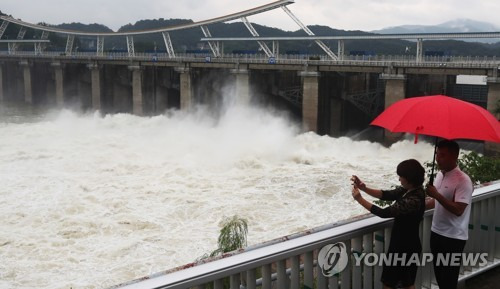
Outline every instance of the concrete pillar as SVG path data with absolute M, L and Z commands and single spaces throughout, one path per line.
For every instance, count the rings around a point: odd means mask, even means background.
M 190 73 L 190 69 L 185 67 L 178 67 L 174 69 L 180 73 L 180 109 L 183 110 L 188 110 L 191 108 L 192 104 L 192 99 L 193 95 L 191 75 Z
M 386 80 L 385 97 L 385 109 L 386 109 L 397 101 L 405 99 L 406 93 L 406 79 L 405 75 L 397 74 L 382 74 L 380 78 Z M 392 133 L 386 129 L 385 134 L 385 139 L 387 143 L 393 143 L 398 141 L 402 137 L 403 133 Z
M 489 111 L 498 118 L 500 117 L 500 114 L 495 114 L 495 112 L 500 106 L 500 78 L 495 77 L 493 78 L 488 78 L 488 86 L 487 107 L 488 111 Z M 485 154 L 489 155 L 493 155 L 500 156 L 500 144 L 497 143 L 485 142 Z
M 318 106 L 319 84 L 319 72 L 309 71 L 303 71 L 298 74 L 303 77 L 303 91 L 302 112 L 303 126 L 304 130 L 318 132 Z
M 500 107 L 500 79 L 498 79 L 498 82 L 488 81 L 488 88 L 487 105 L 487 109 L 498 118 L 500 117 L 500 114 L 495 114 L 495 110 Z
M 138 65 L 129 66 L 129 69 L 132 70 L 132 88 L 133 110 L 133 114 L 138 115 L 143 115 L 143 104 L 142 81 L 142 71 L 140 66 Z
M 235 94 L 234 99 L 236 104 L 245 105 L 251 104 L 250 103 L 250 98 L 249 79 L 250 81 L 249 73 L 248 69 L 244 68 L 240 68 L 238 69 L 233 69 L 232 68 L 231 73 L 235 74 L 236 77 L 235 82 Z
M 101 110 L 101 88 L 100 73 L 99 66 L 96 64 L 90 64 L 87 66 L 91 71 L 91 96 L 92 108 L 95 110 Z
M 56 105 L 61 108 L 64 104 L 64 96 L 63 75 L 63 71 L 62 66 L 60 62 L 56 62 L 51 64 L 52 67 L 54 67 L 55 77 L 55 87 Z
M 385 98 L 385 108 L 387 108 L 396 102 L 405 98 L 405 80 L 403 79 L 387 79 L 386 83 Z
M 31 82 L 31 75 L 30 66 L 28 61 L 22 61 L 19 63 L 22 68 L 23 66 L 23 71 L 24 91 L 24 99 L 26 103 L 33 103 L 32 87 Z

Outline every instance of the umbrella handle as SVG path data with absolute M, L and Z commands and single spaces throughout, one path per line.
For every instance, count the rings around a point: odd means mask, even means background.
M 435 162 L 435 158 L 437 150 L 437 147 L 438 137 L 436 137 L 435 140 L 434 152 L 433 157 L 432 167 L 430 179 L 430 184 L 433 185 L 434 179 L 434 174 Z

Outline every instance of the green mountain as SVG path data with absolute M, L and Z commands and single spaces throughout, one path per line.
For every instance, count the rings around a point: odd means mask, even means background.
M 57 27 L 63 29 L 80 31 L 91 32 L 113 32 L 113 30 L 104 25 L 95 23 L 93 24 L 72 23 L 69 24 L 65 23 L 63 24 L 57 25 Z
M 443 41 L 424 41 L 424 51 L 433 52 L 441 52 L 446 55 L 479 56 L 500 56 L 499 43 L 493 44 L 469 42 L 454 40 L 447 40 Z M 416 42 L 401 40 L 346 40 L 345 45 L 345 54 L 358 53 L 392 55 L 402 55 L 416 51 Z M 170 33 L 175 50 L 179 52 L 196 49 L 209 49 L 207 44 L 198 40 L 204 36 L 200 28 L 194 28 L 180 31 L 174 31 Z M 213 37 L 251 37 L 250 33 L 241 21 L 234 23 L 220 23 L 208 26 Z M 143 30 L 192 23 L 192 20 L 180 19 L 157 19 L 153 20 L 143 20 L 123 26 L 119 31 Z M 311 54 L 325 54 L 316 44 L 309 41 L 282 41 L 280 45 L 280 53 L 303 52 Z M 153 51 L 156 43 L 157 50 L 165 50 L 162 35 L 147 35 L 134 38 L 137 51 Z M 317 36 L 366 35 L 373 35 L 373 33 L 358 31 L 348 31 L 335 29 L 325 26 L 314 25 L 308 26 Z M 257 24 L 252 24 L 260 36 L 307 36 L 305 32 L 301 30 L 290 32 Z M 227 53 L 237 50 L 255 51 L 260 48 L 256 42 L 225 42 L 223 50 Z M 336 53 L 338 41 L 323 41 Z M 125 40 L 110 43 L 121 49 L 126 49 Z

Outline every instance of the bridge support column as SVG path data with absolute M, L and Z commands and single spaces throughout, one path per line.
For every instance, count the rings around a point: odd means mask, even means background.
M 302 112 L 302 121 L 304 130 L 309 131 L 318 132 L 318 106 L 319 84 L 319 72 L 311 71 L 303 71 L 298 74 L 303 77 L 303 89 Z
M 142 71 L 140 66 L 138 65 L 129 66 L 129 69 L 132 70 L 132 88 L 133 110 L 133 114 L 142 116 L 143 114 L 143 104 L 142 81 Z
M 500 77 L 488 77 L 488 88 L 487 105 L 487 109 L 498 118 L 500 117 L 500 114 L 495 114 L 495 112 L 500 106 Z M 484 153 L 488 155 L 500 155 L 500 144 L 497 143 L 485 142 Z
M 95 110 L 101 110 L 101 88 L 100 73 L 99 66 L 96 64 L 90 64 L 87 66 L 91 71 L 91 94 L 92 108 Z
M 238 68 L 240 69 L 233 69 L 232 68 L 231 73 L 235 74 L 236 77 L 235 82 L 235 94 L 234 98 L 236 104 L 244 105 L 248 105 L 250 102 L 249 79 L 249 71 L 248 69 L 244 69 Z
M 25 102 L 30 104 L 33 103 L 32 87 L 31 80 L 31 74 L 30 65 L 28 61 L 24 60 L 19 63 L 22 68 L 23 66 L 23 71 L 24 91 L 24 98 Z
M 56 63 L 51 63 L 51 66 L 54 67 L 55 77 L 55 89 L 56 105 L 61 108 L 64 104 L 64 96 L 63 75 L 63 71 L 62 66 L 60 62 L 54 62 Z
M 183 110 L 188 110 L 191 108 L 192 104 L 192 95 L 193 97 L 192 83 L 190 69 L 186 67 L 176 67 L 175 70 L 176 71 L 180 73 L 180 109 Z
M 401 74 L 382 74 L 380 78 L 386 80 L 385 91 L 385 110 L 390 106 L 396 102 L 405 98 L 406 94 L 406 76 Z M 402 137 L 403 133 L 392 133 L 385 129 L 385 141 L 389 144 L 396 142 Z

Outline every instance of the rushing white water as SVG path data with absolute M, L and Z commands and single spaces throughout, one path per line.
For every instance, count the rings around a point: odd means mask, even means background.
M 0 117 L 0 250 L 0 288 L 103 288 L 187 263 L 216 248 L 219 225 L 224 216 L 238 215 L 249 220 L 249 244 L 254 244 L 313 227 L 345 219 L 366 212 L 351 199 L 349 176 L 356 173 L 367 183 L 376 187 L 389 187 L 398 181 L 394 168 L 402 159 L 415 158 L 423 163 L 432 157 L 432 146 L 425 143 L 414 144 L 410 141 L 402 141 L 389 148 L 365 141 L 357 142 L 347 138 L 322 137 L 312 133 L 302 134 L 282 116 L 255 108 L 232 107 L 216 119 L 201 109 L 192 114 L 176 113 L 154 117 L 139 117 L 123 114 L 102 117 L 96 114 L 80 115 L 64 110 L 28 122 Z

